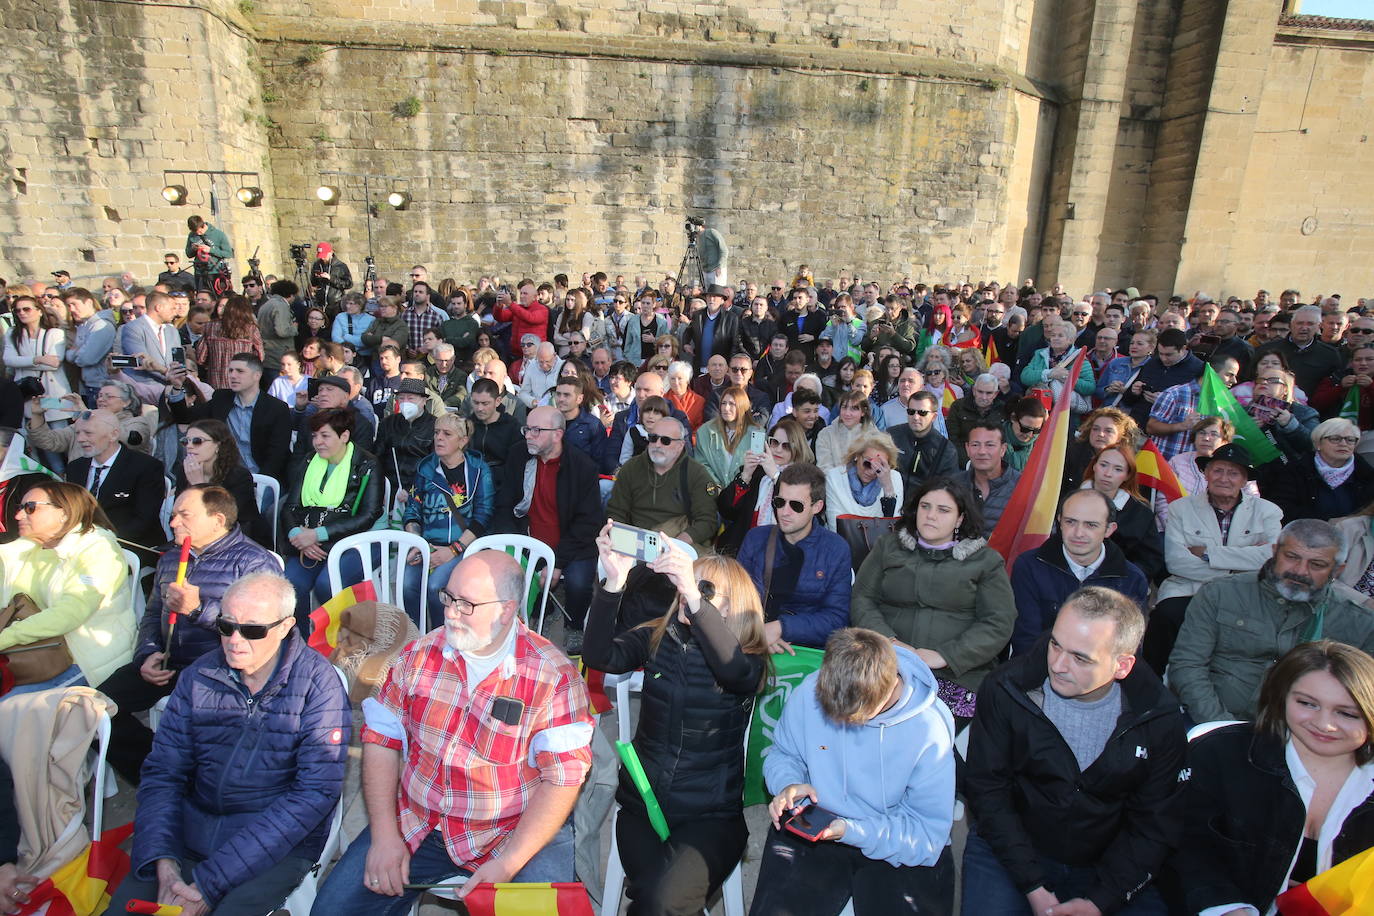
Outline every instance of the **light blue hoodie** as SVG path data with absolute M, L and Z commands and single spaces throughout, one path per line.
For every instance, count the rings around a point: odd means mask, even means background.
M 775 795 L 788 785 L 807 782 L 815 788 L 819 805 L 841 816 L 847 824 L 841 842 L 858 848 L 866 857 L 899 866 L 934 866 L 949 841 L 955 801 L 954 725 L 950 712 L 937 696 L 937 683 L 930 669 L 912 651 L 896 647 L 903 692 L 894 706 L 861 726 L 838 726 L 823 715 L 815 694 L 818 673 L 811 674 L 788 698 L 764 760 L 764 777 L 769 790 Z

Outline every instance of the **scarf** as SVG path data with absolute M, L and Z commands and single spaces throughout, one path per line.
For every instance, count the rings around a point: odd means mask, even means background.
M 952 540 L 939 544 L 928 542 L 924 539 L 918 536 L 917 541 L 920 546 L 928 550 L 943 550 L 952 549 L 958 540 Z
M 1314 455 L 1316 468 L 1326 484 L 1334 490 L 1346 482 L 1353 473 L 1355 462 L 1354 457 L 1341 467 L 1333 467 L 1324 462 L 1320 455 Z
M 331 466 L 322 456 L 316 454 L 309 462 L 302 482 L 301 505 L 305 507 L 335 508 L 341 506 L 346 494 L 349 476 L 347 469 L 350 467 L 354 452 L 354 445 L 350 442 L 346 444 L 343 456 L 326 478 L 326 472 Z
M 857 504 L 867 507 L 876 504 L 881 490 L 881 481 L 877 478 L 867 484 L 863 484 L 860 480 L 857 473 L 857 466 L 851 462 L 847 467 L 847 475 L 851 493 Z

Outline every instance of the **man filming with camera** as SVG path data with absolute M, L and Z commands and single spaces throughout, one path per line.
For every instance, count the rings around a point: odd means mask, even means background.
M 332 322 L 334 317 L 341 309 L 341 301 L 343 293 L 351 288 L 353 284 L 350 270 L 345 263 L 334 257 L 334 252 L 331 242 L 320 242 L 316 247 L 317 259 L 311 270 L 312 301 L 317 306 L 325 310 L 328 322 Z
M 213 289 L 216 278 L 223 276 L 227 287 L 228 279 L 228 259 L 233 257 L 234 252 L 228 236 L 220 229 L 208 223 L 200 215 L 192 215 L 187 221 L 189 231 L 185 249 L 185 256 L 192 260 L 196 290 Z

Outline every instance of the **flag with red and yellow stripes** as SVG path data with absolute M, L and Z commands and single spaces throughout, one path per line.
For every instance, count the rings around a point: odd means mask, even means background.
M 1168 503 L 1188 495 L 1174 472 L 1153 442 L 1148 437 L 1137 455 L 1136 463 L 1138 480 L 1163 495 Z
M 513 883 L 509 884 L 481 884 L 469 891 L 463 901 L 471 916 L 593 916 L 593 910 L 585 888 L 581 883 Z
M 124 878 L 130 867 L 129 856 L 118 846 L 132 834 L 134 824 L 131 823 L 105 831 L 99 840 L 89 844 L 81 854 L 54 872 L 30 892 L 28 903 L 21 906 L 17 912 L 22 916 L 36 912 L 45 905 L 47 916 L 90 916 L 103 912 L 110 903 L 111 893 Z
M 1282 916 L 1357 916 L 1369 913 L 1370 902 L 1374 900 L 1374 849 L 1369 849 L 1316 875 L 1305 883 L 1292 888 L 1279 895 L 1275 902 Z
M 160 904 L 154 901 L 135 899 L 130 899 L 127 903 L 125 908 L 127 912 L 137 914 L 141 916 L 179 916 L 183 909 L 181 905 L 167 904 Z
M 323 654 L 326 658 L 330 657 L 337 645 L 342 613 L 357 603 L 377 600 L 376 588 L 372 581 L 366 580 L 357 585 L 344 589 L 311 613 L 310 617 L 313 627 L 306 644 Z

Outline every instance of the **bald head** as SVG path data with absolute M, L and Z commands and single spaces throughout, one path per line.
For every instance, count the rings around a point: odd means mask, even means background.
M 118 417 L 111 411 L 98 409 L 88 413 L 75 424 L 75 440 L 83 455 L 97 462 L 106 460 L 118 448 L 120 425 Z

